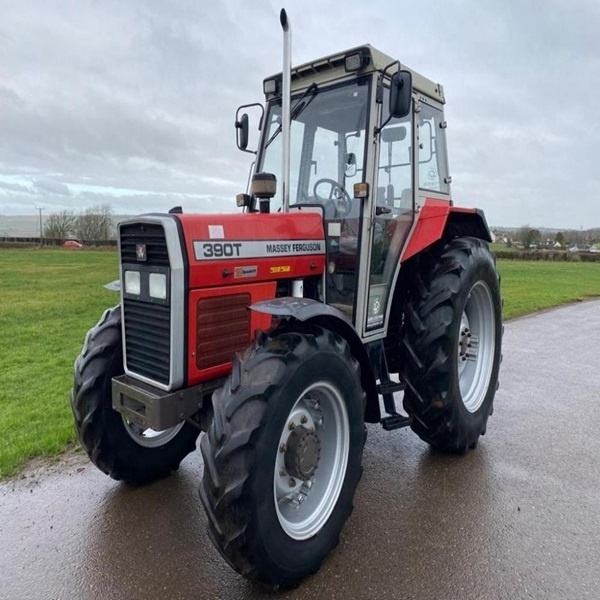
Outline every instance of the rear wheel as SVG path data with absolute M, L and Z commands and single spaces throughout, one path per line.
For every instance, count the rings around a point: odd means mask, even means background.
M 404 397 L 405 410 L 413 417 L 412 428 L 421 438 L 440 450 L 462 452 L 476 446 L 479 436 L 486 432 L 488 416 L 492 413 L 501 357 L 501 302 L 498 277 L 493 258 L 485 242 L 474 238 L 459 238 L 441 242 L 422 256 L 408 291 L 404 312 L 404 378 L 407 385 Z
M 342 527 L 352 511 L 352 500 L 362 472 L 361 463 L 365 436 L 363 420 L 364 402 L 358 363 L 352 358 L 347 343 L 332 332 L 316 327 L 301 331 L 277 330 L 259 337 L 254 345 L 235 361 L 231 377 L 213 396 L 214 420 L 200 443 L 205 465 L 200 495 L 208 516 L 209 534 L 224 558 L 241 574 L 271 588 L 290 587 L 318 569 L 324 559 L 337 544 Z
M 75 364 L 74 383 L 71 395 L 71 402 L 77 435 L 81 444 L 94 464 L 101 470 L 115 479 L 138 485 L 150 482 L 164 477 L 177 468 L 185 456 L 195 449 L 195 442 L 199 434 L 198 429 L 185 422 L 163 431 L 146 429 L 126 419 L 112 408 L 112 396 L 111 381 L 113 377 L 123 374 L 123 366 L 120 306 L 106 311 L 96 327 L 88 332 L 83 349 Z

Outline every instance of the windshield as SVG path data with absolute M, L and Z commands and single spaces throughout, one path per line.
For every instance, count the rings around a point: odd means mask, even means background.
M 353 184 L 364 180 L 365 137 L 368 102 L 368 78 L 317 91 L 316 85 L 297 106 L 290 130 L 291 147 L 290 158 L 290 204 L 313 202 L 325 204 L 326 213 L 335 209 L 334 203 L 346 193 L 351 197 Z M 275 212 L 282 207 L 281 179 L 282 157 L 282 135 L 277 133 L 281 125 L 281 102 L 269 105 L 266 123 L 267 127 L 259 170 L 275 174 L 278 180 L 277 193 L 271 203 L 271 211 Z M 292 107 L 301 98 L 301 94 L 292 98 Z

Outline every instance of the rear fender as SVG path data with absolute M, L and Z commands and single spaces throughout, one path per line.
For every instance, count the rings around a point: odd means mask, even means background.
M 475 208 L 463 208 L 452 206 L 446 201 L 428 198 L 425 202 L 419 213 L 417 222 L 401 257 L 401 262 L 405 262 L 442 238 L 447 238 L 467 236 L 474 237 L 490 242 L 492 238 L 483 211 Z
M 487 242 L 492 242 L 492 238 L 484 213 L 481 209 L 464 209 L 455 207 L 451 207 L 445 226 L 442 238 L 465 237 L 473 237 L 481 239 Z
M 376 383 L 368 355 L 362 342 L 354 327 L 345 314 L 333 307 L 308 298 L 283 297 L 254 303 L 250 306 L 251 310 L 268 314 L 276 317 L 314 323 L 334 332 L 342 337 L 348 342 L 351 352 L 359 363 L 361 370 L 361 382 L 367 398 L 365 413 L 365 422 L 378 423 L 381 417 Z

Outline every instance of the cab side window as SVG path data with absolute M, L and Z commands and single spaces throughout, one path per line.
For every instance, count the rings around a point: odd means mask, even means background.
M 381 133 L 379 148 L 378 177 L 377 206 L 387 206 L 394 215 L 412 210 L 412 163 L 411 159 L 412 147 L 412 113 L 401 119 L 392 119 L 384 128 Z M 383 120 L 387 119 L 387 111 L 389 91 L 386 87 L 383 101 L 384 111 Z
M 419 187 L 422 189 L 449 194 L 448 170 L 446 153 L 445 124 L 442 111 L 421 101 L 421 109 L 418 114 L 419 134 Z

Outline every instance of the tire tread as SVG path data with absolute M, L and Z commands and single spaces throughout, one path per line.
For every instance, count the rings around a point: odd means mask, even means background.
M 414 270 L 414 280 L 404 308 L 404 333 L 401 346 L 404 365 L 404 378 L 407 385 L 404 396 L 404 407 L 412 417 L 412 429 L 425 441 L 439 450 L 462 453 L 476 446 L 480 435 L 485 432 L 488 418 L 493 408 L 493 398 L 488 402 L 476 428 L 472 430 L 461 426 L 459 411 L 455 407 L 456 399 L 449 389 L 452 375 L 451 354 L 455 349 L 451 333 L 454 320 L 459 311 L 457 304 L 463 285 L 464 277 L 476 260 L 495 262 L 484 241 L 474 238 L 456 238 L 451 240 L 444 240 L 431 248 L 420 260 L 419 267 Z M 491 377 L 498 379 L 496 366 Z M 496 388 L 496 381 L 490 381 L 490 387 Z

